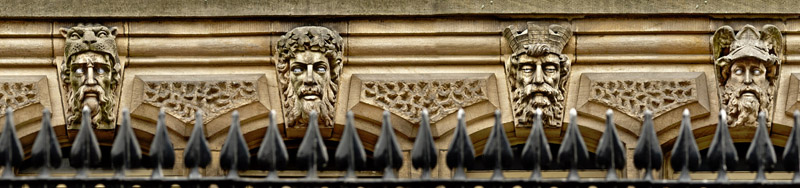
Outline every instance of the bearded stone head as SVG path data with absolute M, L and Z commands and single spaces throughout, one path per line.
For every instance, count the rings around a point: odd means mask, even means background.
M 771 125 L 772 109 L 772 102 L 780 70 L 781 61 L 780 57 L 783 53 L 783 41 L 781 33 L 775 26 L 765 25 L 760 32 L 754 27 L 746 24 L 736 35 L 730 26 L 724 26 L 718 29 L 712 38 L 712 43 L 715 62 L 715 70 L 721 93 L 721 106 L 728 114 L 728 126 L 733 127 L 746 126 L 757 127 L 757 115 L 761 112 L 767 113 L 767 126 Z
M 283 35 L 277 43 L 277 57 L 276 67 L 278 71 L 279 85 L 283 95 L 283 102 L 284 116 L 289 127 L 307 127 L 311 111 L 319 112 L 318 122 L 321 127 L 333 127 L 334 108 L 341 70 L 343 52 L 342 39 L 338 33 L 327 28 L 314 26 L 295 28 Z
M 65 93 L 68 97 L 67 108 L 67 124 L 69 129 L 79 129 L 82 114 L 81 110 L 85 105 L 91 110 L 92 122 L 97 129 L 114 129 L 116 98 L 115 92 L 119 82 L 122 69 L 117 52 L 117 48 L 115 40 L 117 33 L 117 27 L 108 27 L 97 24 L 80 24 L 70 28 L 61 28 L 60 32 L 66 38 L 64 60 L 62 64 L 61 77 Z
M 542 109 L 543 126 L 551 128 L 561 127 L 562 111 L 563 113 L 567 79 L 571 64 L 569 58 L 561 52 L 572 34 L 568 26 L 555 24 L 544 27 L 529 22 L 526 28 L 517 28 L 510 26 L 503 31 L 504 36 L 509 42 L 513 53 L 505 63 L 505 70 L 511 90 L 512 100 L 512 107 L 517 126 L 531 127 L 536 109 Z

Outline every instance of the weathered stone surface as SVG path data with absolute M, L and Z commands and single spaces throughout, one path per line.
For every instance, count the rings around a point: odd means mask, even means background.
M 485 15 L 490 14 L 513 15 L 525 14 L 540 15 L 567 14 L 565 15 L 584 14 L 727 14 L 731 15 L 760 13 L 765 14 L 796 14 L 794 7 L 800 6 L 799 2 L 784 0 L 759 3 L 757 7 L 747 0 L 736 0 L 719 3 L 689 0 L 667 1 L 622 1 L 612 0 L 590 1 L 573 0 L 555 1 L 538 0 L 534 1 L 515 0 L 505 1 L 457 0 L 385 1 L 335 1 L 321 0 L 299 1 L 263 0 L 216 1 L 203 1 L 181 0 L 175 1 L 139 0 L 111 3 L 97 0 L 85 1 L 64 4 L 51 2 L 46 0 L 20 1 L 10 1 L 0 8 L 0 17 L 68 18 L 83 17 L 136 17 L 140 18 L 161 17 L 229 17 L 262 16 L 369 16 L 394 15 L 415 16 L 455 15 Z M 93 7 L 88 9 L 83 7 Z

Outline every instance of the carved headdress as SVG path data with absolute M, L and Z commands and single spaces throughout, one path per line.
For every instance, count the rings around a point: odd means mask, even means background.
M 733 61 L 744 58 L 753 58 L 765 62 L 767 80 L 771 82 L 777 80 L 777 75 L 781 65 L 781 60 L 780 58 L 783 54 L 783 39 L 781 33 L 777 27 L 772 25 L 765 25 L 759 33 L 753 25 L 745 25 L 739 32 L 734 35 L 734 30 L 729 26 L 719 27 L 712 38 L 713 52 L 715 63 L 716 74 L 718 75 L 719 83 L 724 85 L 729 77 L 730 73 L 730 67 Z
M 517 28 L 513 25 L 506 28 L 503 32 L 504 37 L 507 39 L 514 54 L 517 55 L 520 53 L 527 53 L 530 55 L 540 55 L 546 53 L 551 53 L 560 54 L 572 35 L 572 32 L 568 26 L 553 24 L 548 27 L 544 27 L 537 25 L 532 22 L 527 22 L 527 28 Z

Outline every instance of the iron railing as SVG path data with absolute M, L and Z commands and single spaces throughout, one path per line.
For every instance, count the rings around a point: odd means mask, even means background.
M 569 111 L 570 122 L 554 160 L 542 127 L 541 112 L 537 110 L 534 124 L 520 156 L 514 156 L 500 119 L 500 111 L 495 111 L 495 124 L 485 146 L 482 163 L 495 169 L 490 179 L 467 179 L 465 171 L 475 159 L 475 152 L 467 132 L 463 109 L 458 111 L 458 123 L 446 156 L 446 165 L 455 171 L 452 178 L 431 178 L 430 170 L 437 165 L 439 157 L 431 135 L 427 111 L 423 109 L 420 128 L 411 152 L 412 166 L 422 170 L 421 178 L 398 179 L 394 173 L 403 164 L 402 153 L 389 120 L 389 113 L 384 111 L 382 129 L 373 153 L 375 165 L 384 169 L 382 179 L 357 178 L 354 171 L 366 162 L 367 156 L 353 124 L 353 112 L 348 112 L 343 134 L 335 153 L 334 160 L 347 171 L 343 178 L 323 179 L 317 177 L 317 167 L 327 164 L 329 157 L 318 129 L 315 112 L 311 113 L 309 126 L 297 152 L 296 162 L 308 172 L 305 179 L 279 179 L 276 172 L 284 168 L 289 159 L 285 145 L 274 120 L 275 112 L 270 112 L 270 122 L 254 163 L 268 170 L 267 178 L 247 178 L 238 176 L 238 170 L 246 170 L 250 165 L 250 153 L 240 129 L 238 112 L 234 112 L 228 136 L 221 150 L 220 167 L 228 172 L 225 177 L 202 177 L 197 169 L 206 167 L 213 159 L 204 135 L 201 112 L 197 112 L 195 125 L 184 152 L 184 165 L 191 170 L 188 177 L 163 177 L 162 168 L 171 168 L 175 162 L 175 154 L 164 123 L 164 110 L 160 112 L 157 124 L 157 130 L 149 151 L 149 160 L 143 161 L 140 148 L 130 124 L 130 113 L 125 109 L 110 153 L 112 167 L 116 170 L 114 177 L 89 177 L 89 167 L 99 162 L 102 156 L 91 126 L 89 109 L 84 107 L 82 125 L 69 153 L 69 164 L 78 170 L 75 177 L 51 177 L 50 170 L 61 165 L 62 152 L 49 120 L 50 111 L 44 110 L 42 125 L 34 143 L 30 158 L 40 170 L 36 177 L 15 177 L 12 167 L 19 167 L 23 160 L 23 151 L 15 132 L 11 108 L 6 111 L 6 125 L 0 137 L 0 163 L 5 167 L 0 182 L 0 187 L 54 187 L 58 185 L 69 187 L 94 187 L 101 184 L 107 187 L 170 187 L 176 185 L 183 187 L 282 187 L 464 187 L 592 187 L 796 187 L 800 186 L 800 174 L 796 172 L 793 181 L 767 181 L 764 171 L 776 164 L 776 155 L 768 135 L 764 113 L 758 114 L 758 127 L 746 155 L 746 160 L 757 173 L 755 180 L 728 180 L 727 169 L 738 161 L 737 152 L 727 128 L 725 112 L 721 110 L 716 133 L 706 156 L 701 156 L 692 132 L 688 110 L 684 111 L 679 134 L 671 152 L 670 165 L 681 177 L 675 180 L 654 180 L 652 171 L 662 169 L 663 155 L 653 124 L 651 111 L 645 113 L 641 133 L 633 155 L 635 168 L 645 171 L 642 179 L 620 179 L 615 172 L 624 168 L 626 154 L 613 122 L 613 113 L 609 110 L 606 115 L 606 129 L 598 144 L 595 163 L 608 171 L 606 179 L 581 179 L 576 171 L 588 161 L 589 153 L 578 128 L 575 109 Z M 786 169 L 797 170 L 800 163 L 800 128 L 800 112 L 794 112 L 795 124 L 781 157 Z M 533 172 L 529 179 L 505 179 L 503 169 L 516 159 Z M 689 172 L 697 169 L 702 158 L 713 169 L 718 170 L 718 178 L 714 180 L 691 180 Z M 565 179 L 544 179 L 541 175 L 542 166 L 554 161 L 570 172 Z M 153 167 L 151 178 L 126 177 L 125 171 L 142 162 Z

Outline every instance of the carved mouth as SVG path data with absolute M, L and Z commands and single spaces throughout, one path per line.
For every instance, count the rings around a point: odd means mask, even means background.
M 84 98 L 95 97 L 99 96 L 98 95 L 98 93 L 94 91 L 88 91 L 84 93 Z
M 758 98 L 758 94 L 755 90 L 749 89 L 745 89 L 740 92 L 740 97 L 749 97 Z
M 300 97 L 304 100 L 311 101 L 315 101 L 319 99 L 320 98 L 319 95 L 315 94 L 305 94 Z

